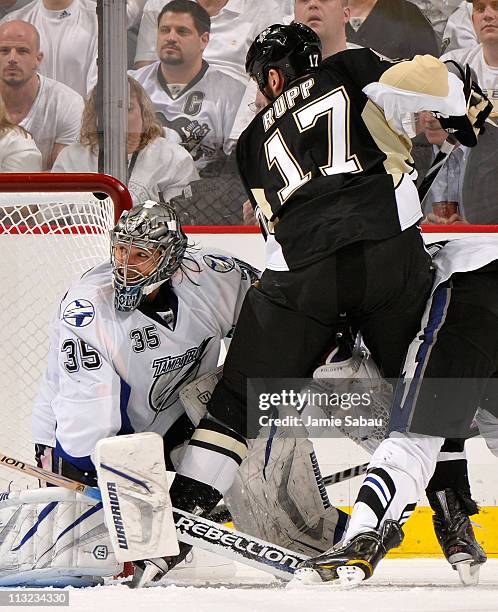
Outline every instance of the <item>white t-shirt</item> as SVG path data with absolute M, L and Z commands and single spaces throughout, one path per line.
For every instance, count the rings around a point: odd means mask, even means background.
M 128 422 L 134 432 L 155 431 L 163 436 L 184 410 L 178 396 L 181 387 L 217 366 L 221 340 L 232 331 L 251 280 L 247 272 L 230 257 L 207 250 L 188 252 L 187 273 L 177 271 L 172 280 L 172 287 L 177 299 L 176 312 L 172 320 L 161 315 L 175 310 L 173 299 L 161 292 L 156 301 L 157 315 L 137 309 L 128 313 L 115 310 L 110 263 L 101 264 L 89 271 L 66 294 L 50 327 L 50 347 L 47 370 L 33 413 L 33 441 L 54 446 L 55 439 L 71 457 L 88 458 L 99 439 L 114 435 Z
M 250 45 L 258 34 L 269 25 L 281 22 L 283 18 L 289 11 L 290 0 L 229 0 L 216 16 L 211 17 L 211 26 L 210 41 L 203 55 L 204 59 L 211 65 L 240 80 L 245 83 L 247 79 L 244 66 L 247 51 Z M 157 18 L 165 4 L 165 0 L 148 0 L 144 8 L 137 45 L 135 61 L 156 61 Z
M 35 0 L 20 10 L 9 13 L 2 21 L 23 20 L 29 22 L 38 29 L 41 41 L 41 49 L 44 55 L 39 71 L 43 74 L 67 85 L 84 97 L 88 94 L 97 81 L 98 28 L 94 2 L 90 0 L 74 0 L 68 9 L 55 11 L 46 9 L 42 0 Z
M 498 111 L 498 67 L 489 66 L 485 61 L 484 57 L 482 44 L 478 44 L 473 47 L 468 47 L 451 51 L 445 54 L 440 58 L 443 61 L 452 59 L 464 67 L 467 63 L 474 71 L 479 85 L 487 95 L 493 105 L 495 111 Z
M 39 75 L 40 85 L 38 94 L 28 114 L 20 124 L 32 135 L 38 148 L 42 154 L 43 168 L 48 169 L 53 147 L 55 143 L 66 145 L 73 143 L 79 138 L 84 102 L 81 96 L 67 86 L 52 79 Z
M 167 136 L 183 146 L 190 152 L 196 163 L 197 168 L 201 169 L 230 153 L 230 134 L 245 88 L 243 83 L 208 65 L 204 62 L 200 72 L 181 92 L 178 96 L 173 97 L 159 70 L 161 65 L 158 61 L 135 71 L 130 71 L 130 75 L 142 85 L 151 99 L 158 118 L 167 131 Z
M 473 47 L 479 44 L 472 22 L 472 3 L 463 0 L 460 5 L 448 19 L 443 35 L 443 52 L 447 52 L 457 49 L 469 47 Z
M 42 156 L 31 136 L 24 134 L 19 130 L 15 128 L 0 134 L 0 172 L 41 172 L 42 168 Z
M 160 192 L 165 201 L 182 194 L 183 190 L 189 183 L 198 179 L 198 174 L 192 158 L 189 153 L 180 146 L 168 141 L 164 138 L 156 138 L 138 153 L 128 186 L 134 205 L 141 203 L 149 199 L 158 201 Z M 91 148 L 78 143 L 73 143 L 61 152 L 52 168 L 52 172 L 98 172 L 98 155 L 92 152 Z

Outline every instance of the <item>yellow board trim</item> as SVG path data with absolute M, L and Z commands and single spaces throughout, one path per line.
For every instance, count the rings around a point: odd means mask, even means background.
M 418 507 L 403 528 L 405 535 L 402 545 L 396 549 L 388 553 L 387 558 L 422 558 L 432 557 L 444 558 L 433 530 L 432 522 L 433 510 L 428 507 Z M 498 506 L 482 506 L 478 515 L 471 516 L 472 521 L 480 527 L 474 526 L 477 540 L 490 558 L 498 558 Z M 341 507 L 341 509 L 350 514 L 352 507 Z M 227 523 L 228 526 L 233 527 L 233 523 Z
M 418 507 L 403 528 L 405 535 L 402 545 L 388 554 L 388 558 L 442 557 L 442 553 L 433 530 L 432 522 L 433 510 L 429 507 Z M 498 558 L 498 506 L 482 506 L 478 515 L 471 517 L 471 521 L 481 527 L 474 526 L 476 537 L 488 556 Z M 346 512 L 351 513 L 351 507 L 340 507 Z

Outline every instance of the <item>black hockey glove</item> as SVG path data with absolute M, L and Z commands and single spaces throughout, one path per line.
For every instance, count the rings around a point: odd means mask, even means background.
M 445 61 L 448 71 L 456 75 L 462 80 L 464 94 L 467 106 L 466 115 L 443 117 L 438 113 L 434 113 L 439 120 L 443 128 L 454 136 L 464 146 L 472 147 L 476 145 L 479 134 L 483 133 L 485 121 L 493 109 L 492 104 L 476 82 L 472 78 L 472 74 L 469 64 L 464 68 L 452 60 Z

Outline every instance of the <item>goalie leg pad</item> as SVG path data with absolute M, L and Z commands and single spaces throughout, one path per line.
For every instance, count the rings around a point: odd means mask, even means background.
M 268 429 L 263 429 L 258 439 L 249 442 L 248 454 L 237 473 L 234 484 L 224 497 L 226 504 L 232 515 L 237 529 L 278 545 L 286 547 L 296 552 L 313 555 L 328 549 L 342 537 L 346 527 L 348 515 L 330 504 L 318 467 L 311 442 L 303 437 L 288 437 L 290 429 L 278 428 L 276 436 L 269 436 Z
M 490 412 L 482 408 L 479 408 L 476 415 L 476 420 L 481 434 L 484 438 L 489 449 L 494 455 L 498 457 L 498 418 Z
M 105 524 L 101 503 L 97 503 L 72 491 L 53 487 L 8 494 L 7 498 L 0 502 L 0 586 L 54 587 L 75 586 L 92 586 L 102 583 L 102 578 L 119 574 L 123 568 L 115 558 Z

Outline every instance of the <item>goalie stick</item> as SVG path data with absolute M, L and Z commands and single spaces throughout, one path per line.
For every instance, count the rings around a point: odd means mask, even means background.
M 175 523 L 178 540 L 191 545 L 269 573 L 277 577 L 287 581 L 291 579 L 299 563 L 308 557 L 224 526 L 212 521 L 178 509 L 173 509 L 173 518 Z M 39 479 L 61 487 L 71 489 L 98 501 L 102 501 L 100 489 L 84 485 L 78 482 L 0 453 L 0 465 L 34 476 Z

